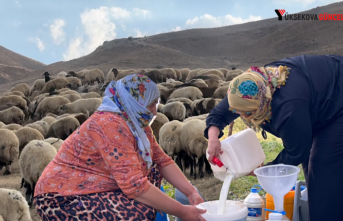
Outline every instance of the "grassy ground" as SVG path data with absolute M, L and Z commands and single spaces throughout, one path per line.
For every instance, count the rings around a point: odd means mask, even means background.
M 222 182 L 216 179 L 213 175 L 205 177 L 202 181 L 196 180 L 192 180 L 186 173 L 186 175 L 193 185 L 197 187 L 207 201 L 219 199 L 219 193 L 221 188 Z M 233 200 L 237 200 L 242 201 L 249 194 L 251 189 L 254 184 L 259 184 L 256 177 L 246 176 L 247 177 L 242 177 L 232 181 L 229 194 L 227 199 Z M 282 140 L 276 137 L 271 134 L 267 133 L 267 139 L 265 140 L 261 135 L 261 133 L 257 133 L 257 136 L 260 142 L 266 156 L 265 162 L 269 162 L 276 158 L 277 154 L 283 149 Z M 163 185 L 166 192 L 170 197 L 175 198 L 175 190 L 173 186 L 164 180 Z M 233 134 L 247 128 L 245 126 L 240 119 L 236 119 L 233 130 Z M 298 180 L 304 180 L 304 175 L 301 166 L 299 166 L 301 170 L 298 176 Z M 220 139 L 222 140 L 226 138 L 228 133 L 228 127 L 223 130 L 225 135 Z M 263 199 L 265 196 L 266 192 L 262 190 L 259 193 Z M 172 216 L 170 220 L 173 220 Z

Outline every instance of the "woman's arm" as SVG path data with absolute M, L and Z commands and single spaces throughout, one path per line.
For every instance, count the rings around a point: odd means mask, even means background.
M 206 220 L 199 215 L 202 214 L 206 212 L 206 210 L 197 209 L 195 206 L 187 206 L 183 205 L 179 202 L 171 198 L 156 187 L 150 183 L 149 182 L 150 187 L 147 192 L 146 192 L 135 198 L 134 199 L 139 202 L 145 204 L 154 208 L 160 211 L 162 211 L 168 214 L 173 215 L 182 219 L 183 220 L 197 220 L 204 221 Z

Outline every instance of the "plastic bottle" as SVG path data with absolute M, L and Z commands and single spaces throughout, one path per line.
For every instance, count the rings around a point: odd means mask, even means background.
M 270 213 L 269 216 L 269 220 L 267 221 L 282 221 L 283 219 L 283 215 L 279 213 Z
M 251 192 L 245 199 L 243 203 L 248 209 L 248 216 L 246 220 L 249 221 L 263 221 L 264 219 L 264 214 L 263 210 L 264 206 L 264 202 L 263 200 L 258 193 L 261 189 L 262 188 L 258 185 L 254 185 L 252 189 L 251 187 Z M 254 188 L 255 186 L 260 188 L 259 190 L 256 188 Z
M 256 135 L 255 131 L 249 128 L 234 134 L 226 138 L 220 142 L 221 144 L 222 153 L 218 156 L 218 160 L 223 162 L 219 164 L 223 166 L 210 164 L 214 176 L 219 180 L 224 181 L 227 169 L 234 175 L 234 179 L 245 176 L 262 164 L 265 160 L 265 155 L 261 145 Z M 208 160 L 209 156 L 206 150 L 206 156 Z
M 269 215 L 269 219 L 265 221 L 290 221 L 286 215 L 282 215 L 281 213 L 270 213 Z

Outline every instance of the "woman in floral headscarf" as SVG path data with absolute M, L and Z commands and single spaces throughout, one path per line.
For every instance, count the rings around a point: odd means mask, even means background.
M 335 55 L 304 55 L 283 59 L 269 64 L 263 67 L 252 67 L 232 80 L 229 86 L 228 94 L 210 113 L 207 119 L 207 127 L 204 134 L 209 140 L 208 152 L 210 156 L 208 160 L 212 163 L 212 158 L 220 154 L 221 148 L 218 138 L 223 135 L 222 130 L 239 116 L 247 126 L 262 131 L 262 136 L 266 138 L 266 131 L 282 139 L 284 148 L 272 162 L 266 163 L 269 165 L 282 163 L 292 165 L 302 164 L 308 189 L 310 217 L 310 221 L 341 220 L 341 200 L 343 196 L 341 189 L 343 178 L 340 174 L 343 169 L 343 57 Z
M 147 77 L 139 74 L 134 74 L 117 81 L 113 81 L 107 86 L 102 104 L 94 114 L 66 139 L 53 160 L 45 169 L 36 185 L 34 201 L 39 215 L 45 220 L 155 220 L 156 211 L 161 211 L 179 217 L 183 220 L 204 220 L 200 214 L 206 212 L 194 206 L 204 201 L 197 191 L 189 182 L 170 157 L 166 155 L 157 143 L 154 137 L 150 126 L 156 114 L 160 94 L 156 84 Z M 185 206 L 160 191 L 161 181 L 163 177 L 187 196 L 192 206 Z

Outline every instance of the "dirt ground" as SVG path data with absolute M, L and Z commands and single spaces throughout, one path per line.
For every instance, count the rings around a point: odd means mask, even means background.
M 199 179 L 199 178 L 195 180 L 189 177 L 189 171 L 186 171 L 186 176 L 191 182 L 201 193 L 206 200 L 216 200 L 218 199 L 222 183 L 222 182 L 218 180 L 212 175 L 205 174 L 205 178 Z M 0 171 L 0 188 L 6 188 L 19 190 L 25 197 L 25 192 L 24 188 L 20 189 L 21 180 L 19 166 L 16 160 L 12 165 L 12 174 L 8 176 L 3 176 L 4 168 Z M 33 221 L 41 221 L 41 220 L 36 211 L 34 206 L 34 204 L 30 210 L 31 216 Z M 172 217 L 171 218 L 172 221 Z

